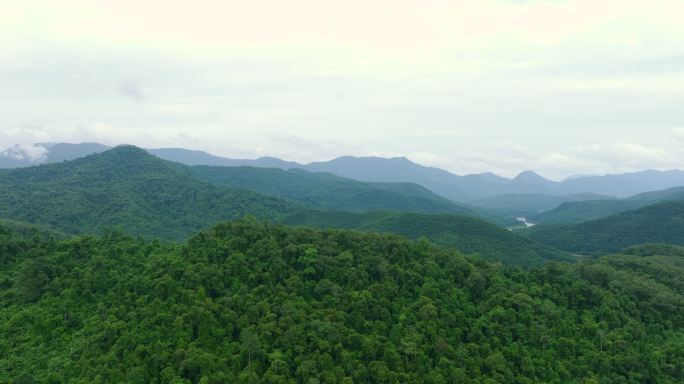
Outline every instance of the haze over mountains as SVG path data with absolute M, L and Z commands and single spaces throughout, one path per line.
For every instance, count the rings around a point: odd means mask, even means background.
M 477 204 L 478 200 L 505 194 L 540 194 L 556 196 L 591 194 L 605 195 L 609 197 L 626 197 L 642 193 L 684 185 L 684 171 L 678 170 L 663 171 L 649 170 L 638 172 L 599 176 L 577 176 L 558 182 L 546 179 L 533 171 L 525 171 L 511 179 L 488 173 L 460 176 L 438 168 L 419 165 L 403 157 L 388 158 L 343 156 L 329 161 L 301 164 L 270 157 L 255 159 L 232 159 L 212 155 L 205 152 L 178 148 L 146 149 L 159 158 L 188 165 L 247 166 L 288 170 L 297 168 L 313 172 L 325 172 L 360 181 L 373 182 L 407 182 L 419 184 L 440 195 L 457 202 L 465 202 Z M 55 144 L 37 144 L 31 148 L 15 146 L 0 152 L 0 168 L 13 168 L 74 159 L 92 153 L 105 152 L 109 147 L 94 143 L 71 144 L 59 143 Z M 569 201 L 578 199 L 572 196 Z

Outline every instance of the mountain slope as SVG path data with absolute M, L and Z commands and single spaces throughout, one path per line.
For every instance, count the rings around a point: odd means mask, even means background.
M 215 184 L 247 189 L 267 195 L 294 200 L 316 209 L 359 211 L 383 209 L 402 211 L 436 213 L 456 213 L 476 216 L 473 211 L 458 205 L 416 184 L 406 183 L 365 183 L 326 173 L 313 173 L 298 169 L 286 171 L 273 168 L 196 166 L 191 168 L 192 174 L 202 180 Z
M 680 245 L 684 245 L 684 201 L 666 201 L 595 220 L 572 225 L 539 225 L 523 232 L 526 237 L 553 247 L 571 252 L 587 254 L 598 254 L 618 251 L 630 246 L 645 243 L 666 243 Z
M 184 166 L 159 159 L 136 147 L 122 146 L 102 153 L 63 163 L 44 165 L 0 172 L 0 218 L 15 220 L 44 225 L 69 234 L 98 232 L 102 227 L 121 226 L 132 233 L 150 237 L 157 236 L 169 240 L 181 239 L 198 230 L 217 221 L 237 218 L 247 214 L 268 218 L 291 212 L 300 208 L 297 204 L 243 190 L 216 186 L 196 180 Z
M 0 382 L 8 383 L 399 383 L 682 383 L 684 368 L 684 261 L 681 257 L 616 255 L 574 264 L 553 264 L 529 271 L 502 269 L 423 242 L 410 242 L 396 236 L 274 227 L 245 221 L 217 225 L 179 246 L 140 241 L 115 232 L 103 237 L 81 237 L 64 241 L 32 241 L 0 231 L 0 245 L 4 256 L 0 271 Z
M 414 240 L 424 236 L 437 244 L 454 248 L 466 253 L 477 253 L 487 260 L 500 261 L 510 265 L 527 266 L 542 264 L 550 260 L 565 260 L 570 261 L 574 259 L 565 254 L 523 238 L 505 229 L 476 218 L 456 215 L 435 214 L 431 215 L 412 213 L 390 212 L 369 212 L 363 213 L 339 212 L 301 211 L 286 216 L 278 220 L 284 224 L 326 228 L 340 228 L 364 231 L 396 233 Z
M 609 200 L 607 199 L 570 202 L 566 202 L 551 210 L 537 214 L 531 216 L 531 220 L 536 223 L 565 223 L 570 224 L 593 220 L 634 209 L 658 202 L 669 201 L 684 200 L 684 187 L 676 187 L 660 191 L 648 192 L 636 195 L 632 197 L 619 200 Z

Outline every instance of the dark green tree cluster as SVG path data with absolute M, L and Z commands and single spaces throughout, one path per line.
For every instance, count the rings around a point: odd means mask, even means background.
M 412 242 L 393 235 L 366 234 L 340 230 L 297 229 L 245 220 L 218 225 L 191 238 L 186 244 L 172 245 L 129 237 L 115 230 L 98 237 L 84 236 L 63 240 L 0 229 L 0 382 L 23 383 L 467 383 L 680 383 L 684 381 L 684 263 L 680 254 L 655 247 L 573 264 L 552 264 L 529 270 L 504 268 L 433 246 L 425 240 Z
M 489 261 L 497 261 L 509 265 L 527 267 L 544 264 L 549 261 L 573 261 L 577 258 L 565 253 L 522 237 L 496 225 L 472 217 L 447 214 L 426 214 L 403 212 L 376 211 L 360 213 L 327 211 L 298 211 L 278 219 L 278 221 L 290 225 L 297 225 L 326 228 L 338 228 L 398 234 L 411 239 L 417 239 L 424 237 L 439 245 L 456 249 L 465 253 L 477 253 Z

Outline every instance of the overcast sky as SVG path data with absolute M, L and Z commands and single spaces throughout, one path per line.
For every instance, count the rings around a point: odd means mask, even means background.
M 0 0 L 0 147 L 38 142 L 74 142 L 127 143 L 148 147 L 174 146 L 204 150 L 222 156 L 249 158 L 269 155 L 302 162 L 325 160 L 342 155 L 404 156 L 423 164 L 442 167 L 458 174 L 492 171 L 509 177 L 529 168 L 556 179 L 575 174 L 592 174 L 652 168 L 684 168 L 684 2 L 679 0 L 619 1 L 352 0 L 196 1 L 22 1 Z

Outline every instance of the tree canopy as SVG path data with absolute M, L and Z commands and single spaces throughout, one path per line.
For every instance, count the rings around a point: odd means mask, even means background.
M 99 236 L 83 236 L 60 240 L 44 235 L 16 234 L 3 226 L 0 230 L 0 381 L 13 383 L 334 383 L 681 383 L 684 379 L 684 260 L 678 251 L 660 247 L 571 264 L 555 263 L 532 269 L 506 268 L 432 245 L 426 240 L 411 241 L 392 235 L 274 226 L 251 218 L 219 225 L 197 234 L 184 244 L 170 244 L 131 237 L 115 230 Z

